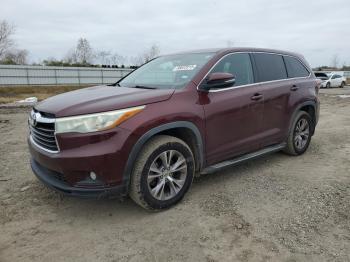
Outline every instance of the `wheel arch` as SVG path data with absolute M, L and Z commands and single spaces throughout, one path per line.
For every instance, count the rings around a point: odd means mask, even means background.
M 304 111 L 308 113 L 312 119 L 313 123 L 313 126 L 311 132 L 313 136 L 317 122 L 317 107 L 316 102 L 312 101 L 307 101 L 298 105 L 294 111 L 290 120 L 289 126 L 289 130 L 291 130 L 294 118 L 299 111 Z
M 129 187 L 130 177 L 133 169 L 134 163 L 143 147 L 151 138 L 157 135 L 170 135 L 178 138 L 182 140 L 187 143 L 193 152 L 195 160 L 196 168 L 196 172 L 203 168 L 204 164 L 204 145 L 202 136 L 197 126 L 190 122 L 186 121 L 177 121 L 175 122 L 167 123 L 153 128 L 148 131 L 140 137 L 132 148 L 129 155 L 123 174 L 123 183 L 127 185 L 127 189 Z

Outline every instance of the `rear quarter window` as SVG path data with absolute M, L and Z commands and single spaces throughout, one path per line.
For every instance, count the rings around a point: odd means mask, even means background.
M 288 76 L 290 78 L 301 77 L 305 77 L 309 76 L 310 73 L 309 72 L 303 64 L 297 59 L 293 57 L 288 56 L 284 56 L 284 58 L 287 70 Z
M 261 53 L 256 53 L 254 54 L 253 54 L 257 71 L 257 82 L 271 81 L 275 80 L 286 79 L 287 77 L 287 73 L 283 59 L 282 55 L 273 54 Z

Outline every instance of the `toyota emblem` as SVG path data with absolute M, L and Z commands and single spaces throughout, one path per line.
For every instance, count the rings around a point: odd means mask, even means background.
M 37 124 L 37 120 L 41 117 L 40 113 L 33 113 L 31 116 L 30 123 L 34 128 Z

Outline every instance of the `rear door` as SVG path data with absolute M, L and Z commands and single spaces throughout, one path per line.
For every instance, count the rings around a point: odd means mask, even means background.
M 264 97 L 264 107 L 263 120 L 261 132 L 261 147 L 280 143 L 283 137 L 287 127 L 288 107 L 292 95 L 291 88 L 293 88 L 294 82 L 288 79 L 287 72 L 283 58 L 283 56 L 278 54 L 264 53 L 253 53 L 253 55 L 256 73 L 256 81 L 260 83 L 260 91 Z
M 295 57 L 285 55 L 264 53 L 255 53 L 253 54 L 257 76 L 257 81 L 261 83 L 261 91 L 264 96 L 264 106 L 261 147 L 263 147 L 279 143 L 284 142 L 289 130 L 289 125 L 293 110 L 292 110 L 301 98 L 305 96 L 305 92 L 310 84 L 309 77 L 310 73 L 306 67 L 302 64 L 300 60 Z
M 204 109 L 206 118 L 206 144 L 207 162 L 209 165 L 215 163 L 255 150 L 259 147 L 259 134 L 262 122 L 263 104 L 263 98 L 260 94 L 258 85 L 254 84 L 253 69 L 249 53 L 234 53 L 225 56 L 209 73 L 220 72 L 230 73 L 234 75 L 236 79 L 235 86 L 223 89 L 212 89 L 206 94 L 208 102 L 204 105 Z

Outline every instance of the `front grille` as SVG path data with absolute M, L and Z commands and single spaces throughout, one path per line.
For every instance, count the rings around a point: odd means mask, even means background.
M 54 118 L 50 118 L 42 117 L 40 113 L 38 112 L 32 111 L 31 113 L 29 122 L 30 132 L 31 137 L 35 144 L 36 144 L 44 149 L 45 149 L 52 152 L 57 152 L 59 151 L 57 143 L 55 137 L 55 120 Z

